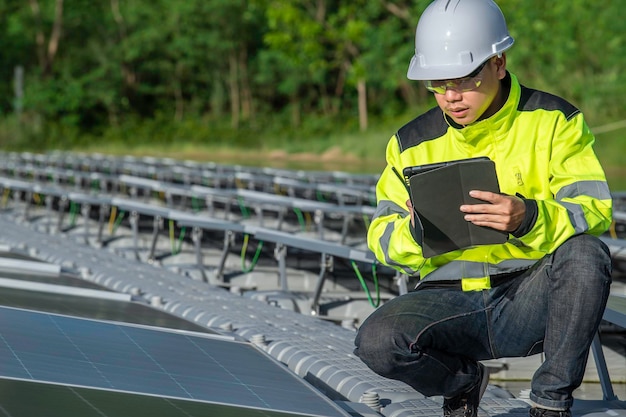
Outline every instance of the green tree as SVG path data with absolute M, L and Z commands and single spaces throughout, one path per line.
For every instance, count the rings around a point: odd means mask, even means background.
M 173 142 L 183 135 L 186 139 L 252 145 L 258 133 L 300 137 L 370 128 L 372 121 L 420 112 L 435 103 L 419 82 L 407 80 L 406 71 L 413 52 L 415 24 L 431 0 L 188 0 L 179 3 L 162 0 L 0 0 L 1 81 L 0 86 L 0 138 L 37 147 L 75 146 L 94 137 L 120 141 L 143 140 Z M 548 3 L 538 0 L 499 0 L 517 44 L 508 53 L 509 67 L 524 84 L 562 95 L 584 110 L 592 126 L 622 120 L 626 111 L 625 55 L 626 27 L 620 2 L 599 3 L 588 0 Z M 23 98 L 17 102 L 14 80 L 20 66 L 24 73 Z M 19 134 L 11 134 L 19 109 Z
M 561 95 L 571 100 L 591 116 L 597 119 L 596 108 L 604 113 L 601 117 L 621 118 L 625 110 L 623 97 L 626 90 L 626 80 L 622 70 L 625 58 L 623 52 L 626 45 L 626 22 L 620 16 L 624 16 L 623 6 L 616 2 L 599 3 L 586 0 L 576 0 L 543 4 L 537 1 L 519 0 L 501 1 L 501 6 L 507 18 L 511 33 L 516 42 L 509 54 L 510 68 L 519 74 L 525 84 Z

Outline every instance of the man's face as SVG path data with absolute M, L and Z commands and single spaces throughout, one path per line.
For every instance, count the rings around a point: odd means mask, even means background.
M 504 102 L 500 94 L 500 80 L 506 75 L 505 66 L 506 61 L 504 57 L 494 57 L 489 60 L 479 73 L 475 75 L 475 85 L 469 78 L 439 82 L 439 86 L 447 86 L 444 92 L 434 92 L 435 98 L 440 108 L 456 123 L 462 125 L 468 125 L 476 121 L 489 117 L 499 110 Z M 463 91 L 468 82 L 470 86 L 478 85 L 469 91 Z

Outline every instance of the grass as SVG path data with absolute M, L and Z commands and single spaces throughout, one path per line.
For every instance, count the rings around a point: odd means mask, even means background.
M 397 120 L 396 124 L 388 123 L 376 125 L 366 132 L 340 132 L 317 136 L 304 136 L 299 138 L 289 135 L 285 138 L 279 139 L 273 134 L 268 135 L 258 134 L 259 147 L 233 146 L 221 142 L 216 144 L 209 141 L 177 141 L 173 143 L 154 145 L 147 143 L 128 144 L 117 141 L 94 141 L 90 146 L 83 146 L 76 150 L 117 155 L 125 155 L 167 157 L 184 160 L 207 161 L 254 166 L 269 166 L 278 168 L 320 170 L 335 170 L 359 173 L 378 173 L 385 167 L 384 155 L 387 142 L 396 129 L 406 121 L 408 117 L 404 120 Z M 596 136 L 595 150 L 604 168 L 612 190 L 626 190 L 626 142 L 621 138 L 626 132 L 626 127 L 614 131 L 601 133 Z

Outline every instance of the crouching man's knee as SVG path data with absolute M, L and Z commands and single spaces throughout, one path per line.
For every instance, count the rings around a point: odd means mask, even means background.
M 579 279 L 581 285 L 599 285 L 604 286 L 611 283 L 612 265 L 610 251 L 606 244 L 597 237 L 585 234 L 572 237 L 565 242 L 557 249 L 553 255 L 553 270 L 563 272 L 569 280 Z
M 396 336 L 392 332 L 387 329 L 374 325 L 370 326 L 364 323 L 359 330 L 355 339 L 355 345 L 354 354 L 358 357 L 374 372 L 382 376 L 392 378 L 396 375 L 398 365 L 397 361 L 402 357 L 409 353 L 410 349 L 404 342 L 396 343 Z M 406 346 L 399 346 L 404 344 Z

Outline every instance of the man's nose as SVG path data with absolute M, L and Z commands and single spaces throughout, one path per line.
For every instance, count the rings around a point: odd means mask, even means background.
M 462 93 L 458 91 L 457 90 L 456 88 L 452 87 L 447 87 L 444 96 L 447 101 L 457 101 L 461 99 L 462 97 Z

